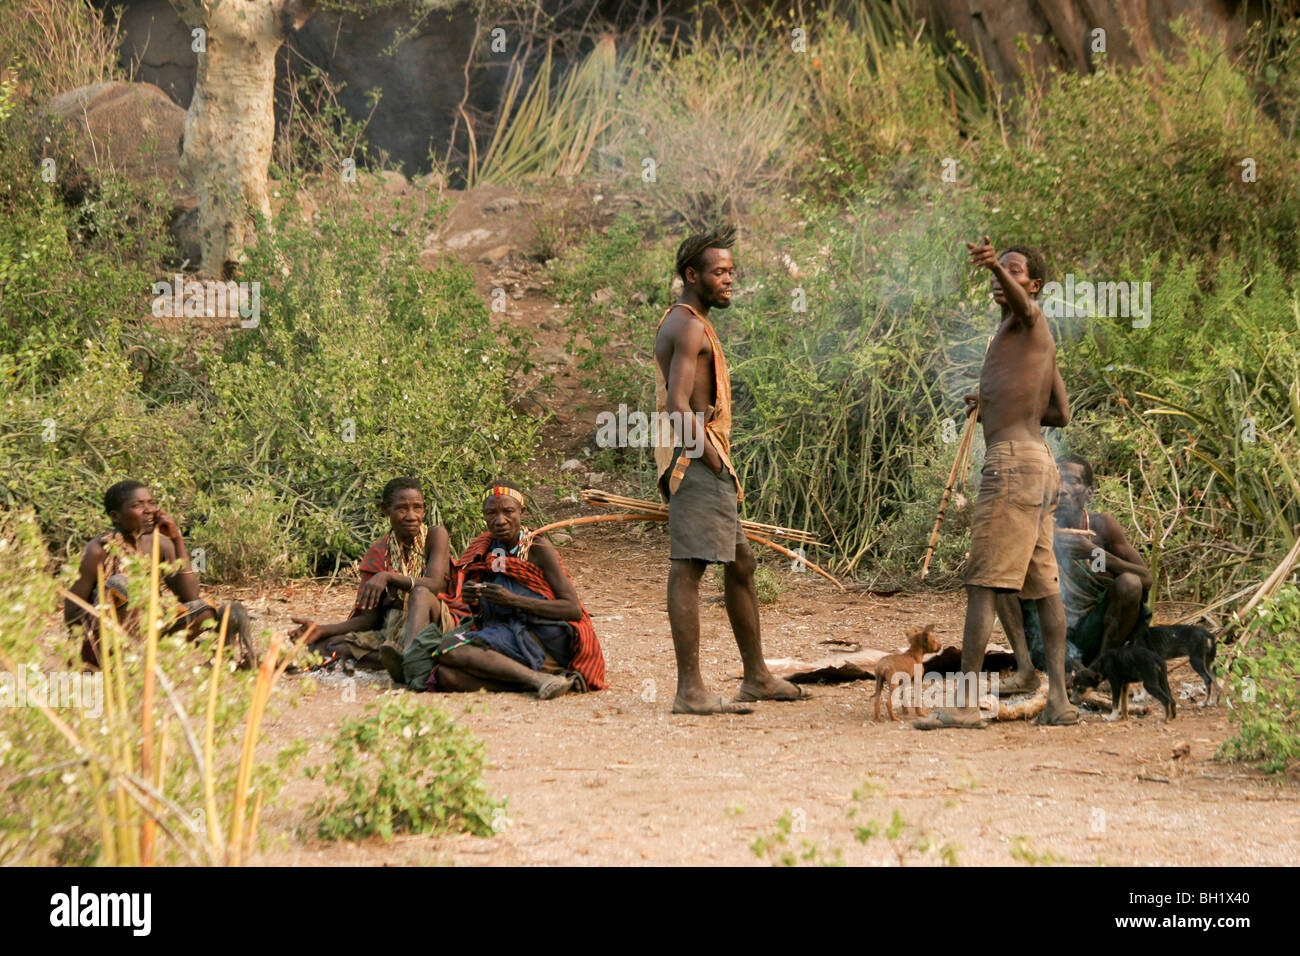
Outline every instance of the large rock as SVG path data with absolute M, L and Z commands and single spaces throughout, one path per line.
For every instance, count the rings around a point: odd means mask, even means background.
M 90 181 L 113 169 L 131 181 L 143 186 L 159 179 L 176 209 L 193 204 L 193 197 L 185 187 L 178 166 L 186 112 L 170 100 L 163 91 L 150 84 L 113 81 L 78 88 L 57 96 L 47 104 L 46 112 L 69 131 L 71 152 L 60 157 L 59 181 L 67 192 L 83 192 Z
M 119 53 L 122 64 L 139 80 L 151 83 L 163 90 L 172 100 L 183 108 L 187 108 L 192 98 L 196 78 L 197 60 L 190 28 L 179 16 L 169 0 L 129 0 L 123 7 L 118 24 L 121 38 Z
M 465 93 L 465 63 L 472 50 L 476 28 L 474 5 L 462 3 L 449 11 L 433 11 L 412 31 L 410 10 L 400 5 L 367 13 L 364 18 L 320 9 L 291 39 L 289 62 L 299 72 L 305 72 L 305 64 L 317 65 L 340 87 L 339 104 L 355 118 L 370 117 L 365 133 L 368 143 L 387 152 L 392 163 L 400 163 L 408 174 L 429 171 L 431 151 L 441 159 L 457 119 L 457 109 Z M 499 90 L 486 87 L 481 78 L 472 84 L 467 105 L 469 112 L 491 113 L 499 100 Z M 502 57 L 502 70 L 490 71 L 497 83 L 504 80 L 507 57 Z M 371 114 L 370 95 L 375 88 L 382 92 L 377 106 Z M 462 122 L 458 146 L 465 148 Z M 405 37 L 393 48 L 396 38 Z

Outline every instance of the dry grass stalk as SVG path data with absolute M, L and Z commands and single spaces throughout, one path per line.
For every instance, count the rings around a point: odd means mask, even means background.
M 949 476 L 946 483 L 921 567 L 920 579 L 924 581 L 928 574 L 929 565 L 936 547 L 940 531 L 949 501 L 959 476 L 964 477 L 974 439 L 975 425 L 978 410 L 977 406 L 968 412 L 966 427 L 960 440 Z
M 261 666 L 246 714 L 245 734 L 231 805 L 229 833 L 221 833 L 215 790 L 215 716 L 229 623 L 228 613 L 222 616 L 208 689 L 205 737 L 201 751 L 184 706 L 157 661 L 157 643 L 164 622 L 159 603 L 160 557 L 155 537 L 150 570 L 151 592 L 145 620 L 145 664 L 140 721 L 140 774 L 133 767 L 133 724 L 129 717 L 124 653 L 129 639 L 124 624 L 118 620 L 100 572 L 99 591 L 104 603 L 92 607 L 68 592 L 63 594 L 98 620 L 101 664 L 104 681 L 104 717 L 108 730 L 102 743 L 99 734 L 82 735 L 39 700 L 39 709 L 89 769 L 94 789 L 93 804 L 103 845 L 103 860 L 110 865 L 153 865 L 157 855 L 156 835 L 160 831 L 192 865 L 238 865 L 254 846 L 262 804 L 262 792 L 255 793 L 248 812 L 258 736 L 270 694 L 292 659 L 292 652 L 280 658 L 283 637 L 276 635 Z M 156 687 L 161 687 L 174 714 L 201 783 L 207 818 L 206 832 L 196 840 L 187 813 L 165 793 L 168 766 L 175 755 L 166 713 L 155 724 L 153 710 Z M 0 664 L 17 676 L 16 665 L 0 650 Z
M 668 515 L 668 506 L 664 503 L 645 501 L 616 495 L 596 489 L 583 489 L 580 494 L 586 503 L 597 506 L 631 509 L 653 516 L 658 520 L 666 520 Z M 777 536 L 790 539 L 803 544 L 817 545 L 821 542 L 810 532 L 757 522 L 742 520 L 741 525 L 744 531 L 764 535 Z

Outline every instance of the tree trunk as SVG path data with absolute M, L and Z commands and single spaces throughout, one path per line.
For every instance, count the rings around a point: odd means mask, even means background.
M 1027 68 L 1040 74 L 1052 67 L 1079 73 L 1092 72 L 1102 47 L 1110 66 L 1131 66 L 1147 61 L 1154 51 L 1167 52 L 1179 46 L 1171 25 L 1179 15 L 1200 28 L 1224 32 L 1231 43 L 1241 36 L 1242 25 L 1236 0 L 1012 0 L 913 0 L 915 15 L 925 18 L 938 37 L 950 32 L 982 56 L 993 78 L 1003 86 L 1017 85 Z M 1027 54 L 1018 47 L 1018 35 L 1046 40 L 1032 44 Z M 1101 36 L 1093 35 L 1095 30 L 1105 31 Z
M 268 173 L 275 131 L 273 104 L 276 53 L 289 31 L 299 28 L 312 13 L 316 0 L 173 0 L 173 5 L 191 28 L 203 29 L 205 50 L 199 53 L 195 91 L 185 121 L 180 170 L 198 196 L 200 242 L 202 253 L 201 272 L 222 278 L 230 278 L 238 266 L 245 245 L 253 239 L 253 218 L 257 213 L 269 218 Z

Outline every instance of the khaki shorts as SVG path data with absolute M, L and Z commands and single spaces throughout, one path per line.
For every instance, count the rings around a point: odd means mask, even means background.
M 720 476 L 714 474 L 700 458 L 690 462 L 676 492 L 669 499 L 669 516 L 670 556 L 671 560 L 690 559 L 711 563 L 732 563 L 735 559 L 736 547 L 746 541 L 738 515 L 738 498 L 736 480 L 725 468 Z
M 1046 444 L 1033 441 L 1008 441 L 995 443 L 986 453 L 977 500 L 973 509 L 970 556 L 965 577 L 965 584 L 1018 592 L 1025 599 L 1043 598 L 1060 592 L 1058 568 L 1053 550 L 1054 516 L 1060 493 L 1059 470 Z

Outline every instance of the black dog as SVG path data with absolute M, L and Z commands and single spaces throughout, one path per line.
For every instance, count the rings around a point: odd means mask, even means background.
M 1166 719 L 1171 720 L 1176 717 L 1176 707 L 1168 682 L 1165 661 L 1150 649 L 1132 644 L 1127 644 L 1099 656 L 1090 666 L 1076 670 L 1071 680 L 1071 697 L 1076 699 L 1088 690 L 1095 688 L 1104 680 L 1108 681 L 1112 696 L 1112 713 L 1108 719 L 1126 719 L 1128 714 L 1128 699 L 1127 688 L 1130 683 L 1141 682 L 1144 688 L 1164 706 Z
M 1217 646 L 1216 639 L 1206 628 L 1193 625 L 1150 626 L 1145 633 L 1134 637 L 1131 643 L 1149 649 L 1166 661 L 1177 657 L 1186 656 L 1191 666 L 1205 681 L 1207 695 L 1205 703 L 1209 703 L 1213 694 L 1215 685 L 1211 667 L 1215 659 Z

